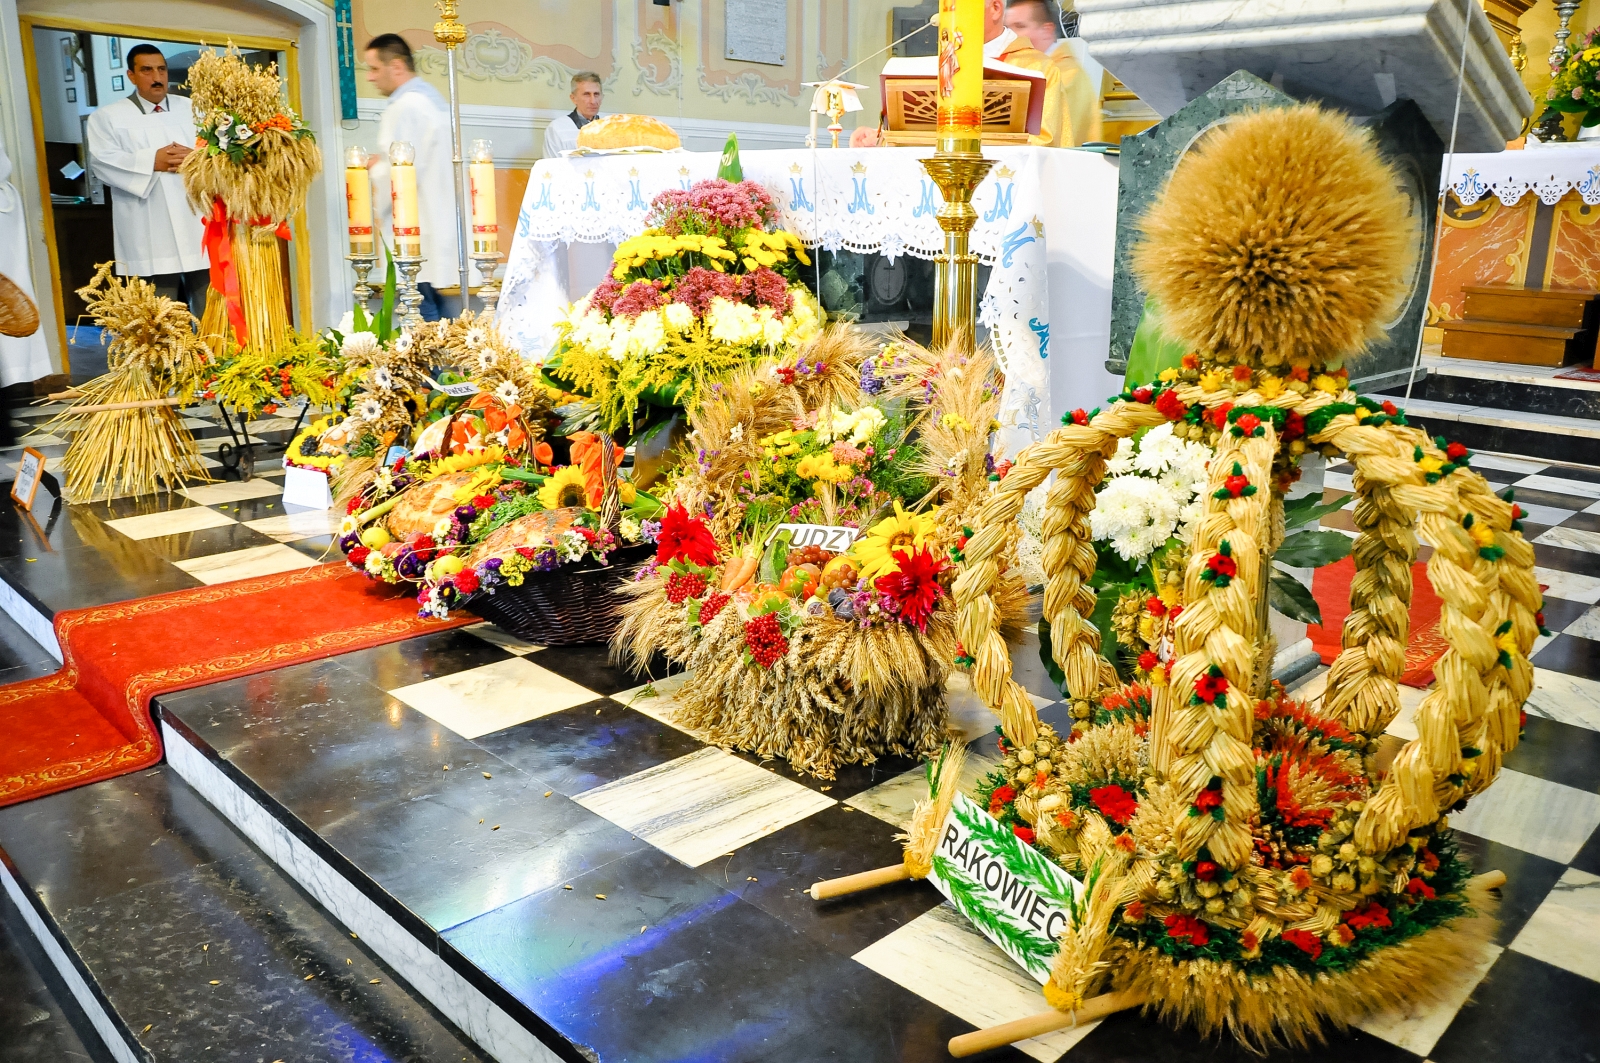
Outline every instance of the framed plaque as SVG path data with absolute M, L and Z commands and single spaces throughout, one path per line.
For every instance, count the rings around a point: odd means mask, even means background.
M 44 472 L 46 457 L 36 449 L 30 447 L 23 450 L 16 477 L 11 488 L 11 498 L 31 511 L 35 495 Z

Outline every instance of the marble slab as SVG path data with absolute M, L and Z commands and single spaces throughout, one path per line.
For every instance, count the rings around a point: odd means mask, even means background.
M 107 526 L 135 540 L 140 540 L 231 525 L 235 523 L 234 519 L 206 506 L 192 506 L 105 521 Z
M 1456 829 L 1563 863 L 1571 862 L 1600 825 L 1600 794 L 1590 793 L 1510 769 L 1503 769 L 1489 788 L 1469 801 L 1465 810 L 1450 815 L 1449 822 Z
M 1600 578 L 1537 565 L 1534 574 L 1547 596 L 1590 605 L 1600 604 Z
M 707 748 L 577 795 L 576 801 L 694 868 L 835 803 L 831 798 L 760 768 L 719 749 Z
M 390 690 L 391 695 L 468 739 L 491 733 L 593 700 L 595 693 L 523 657 L 515 657 Z
M 283 544 L 270 544 L 206 556 L 175 561 L 175 567 L 206 584 L 216 584 L 315 566 L 315 560 Z
M 261 478 L 255 478 L 244 482 L 223 482 L 182 489 L 179 493 L 201 505 L 209 506 L 227 502 L 281 495 L 282 484 Z
M 1517 481 L 1515 485 L 1519 494 L 1525 489 L 1541 490 L 1568 496 L 1600 499 L 1600 484 L 1561 476 L 1559 469 L 1553 469 L 1544 473 L 1534 474 Z
M 337 533 L 341 519 L 331 510 L 293 508 L 279 515 L 246 521 L 245 525 L 281 543 L 286 543 L 316 536 Z
M 855 955 L 856 961 L 980 1028 L 997 1025 L 1049 1010 L 1038 983 L 948 904 L 943 903 Z M 1093 1023 L 1061 1030 L 1016 1044 L 1017 1049 L 1041 1063 L 1053 1063 L 1092 1031 L 1097 1024 Z
M 1574 868 L 1568 868 L 1510 946 L 1513 950 L 1600 982 L 1600 877 Z

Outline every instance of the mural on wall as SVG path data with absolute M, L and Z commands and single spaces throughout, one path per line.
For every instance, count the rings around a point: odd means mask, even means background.
M 1524 196 L 1515 206 L 1506 207 L 1496 198 L 1488 195 L 1471 206 L 1463 208 L 1452 194 L 1448 197 L 1428 313 L 1428 323 L 1434 324 L 1441 320 L 1459 320 L 1462 316 L 1464 287 L 1521 283 L 1526 273 L 1538 196 Z

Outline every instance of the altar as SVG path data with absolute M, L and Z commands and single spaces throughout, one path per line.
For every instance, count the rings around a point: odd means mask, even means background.
M 1103 369 L 1109 334 L 1118 170 L 1116 159 L 1086 151 L 1010 146 L 984 149 L 998 163 L 973 196 L 978 219 L 972 234 L 973 251 L 991 271 L 979 302 L 979 316 L 1008 376 L 1003 412 L 1011 454 L 1048 431 L 1066 410 L 1096 407 L 1122 383 Z M 651 199 L 660 192 L 716 176 L 720 158 L 716 153 L 670 152 L 543 159 L 532 168 L 506 268 L 501 315 L 505 332 L 532 358 L 547 352 L 570 299 L 556 262 L 563 245 L 617 243 L 643 230 Z M 944 241 L 935 218 L 943 200 L 918 161 L 932 152 L 922 148 L 754 150 L 740 154 L 745 177 L 767 188 L 782 207 L 785 225 L 810 247 L 932 260 Z M 573 295 L 597 278 L 573 279 Z

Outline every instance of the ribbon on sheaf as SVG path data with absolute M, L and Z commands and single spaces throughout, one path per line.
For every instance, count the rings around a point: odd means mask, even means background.
M 242 346 L 248 342 L 248 330 L 242 304 L 237 270 L 232 255 L 232 247 L 228 214 L 222 199 L 216 196 L 211 214 L 204 222 L 203 245 L 210 261 L 210 286 L 222 295 L 227 316 L 235 334 L 236 341 Z

